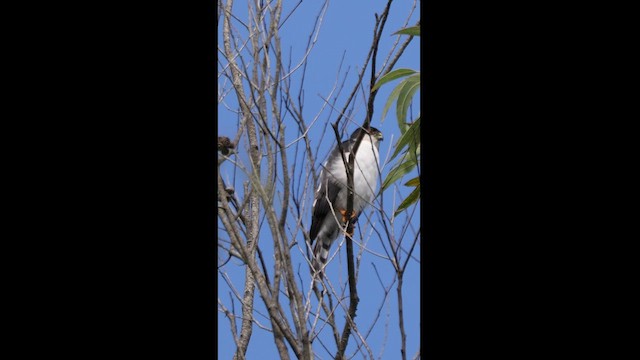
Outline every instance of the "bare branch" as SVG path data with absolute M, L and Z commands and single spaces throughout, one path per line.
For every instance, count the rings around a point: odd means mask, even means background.
M 387 342 L 370 344 L 374 329 L 384 325 L 379 319 L 390 303 L 388 294 L 395 285 L 401 304 L 403 292 L 401 281 L 410 259 L 418 261 L 414 253 L 419 244 L 419 225 L 416 231 L 409 220 L 417 212 L 415 206 L 398 218 L 386 212 L 383 199 L 371 201 L 371 211 L 358 214 L 363 221 L 354 238 L 354 221 L 340 221 L 344 235 L 331 252 L 328 261 L 337 264 L 338 276 L 314 278 L 311 272 L 300 271 L 311 267 L 311 249 L 307 219 L 313 198 L 309 196 L 318 186 L 317 158 L 322 157 L 318 150 L 328 134 L 339 142 L 346 129 L 355 125 L 368 128 L 372 122 L 376 93 L 370 91 L 377 78 L 390 70 L 410 43 L 403 35 L 392 39 L 395 43 L 379 67 L 378 48 L 389 13 L 393 0 L 388 0 L 384 9 L 375 20 L 368 54 L 360 66 L 345 64 L 344 52 L 332 88 L 320 96 L 326 100 L 310 113 L 310 106 L 305 107 L 305 92 L 311 83 L 305 80 L 313 65 L 312 58 L 328 10 L 329 0 L 316 4 L 316 16 L 308 18 L 308 38 L 299 55 L 284 54 L 280 34 L 308 4 L 300 0 L 284 5 L 282 0 L 250 0 L 247 5 L 221 0 L 217 3 L 221 43 L 218 49 L 218 106 L 237 127 L 225 134 L 237 152 L 219 155 L 218 168 L 230 172 L 217 178 L 218 201 L 217 208 L 219 232 L 225 234 L 218 238 L 218 276 L 232 298 L 230 304 L 219 302 L 218 310 L 228 318 L 236 347 L 234 359 L 244 359 L 254 332 L 271 331 L 279 358 L 286 359 L 292 357 L 308 360 L 315 358 L 372 358 Z M 361 266 L 371 253 L 373 259 L 390 261 L 396 271 L 389 284 L 384 284 L 375 262 L 373 266 L 382 289 L 361 301 L 380 306 L 356 323 L 359 277 L 367 278 Z M 347 218 L 353 211 L 353 177 L 358 168 L 354 155 L 361 144 L 362 135 L 350 154 L 342 154 L 348 179 Z M 346 91 L 346 83 L 357 77 L 353 90 Z M 384 250 L 375 247 L 372 239 L 379 238 Z M 406 354 L 406 333 L 402 345 L 402 352 Z M 342 219 L 342 214 L 331 211 L 335 219 Z M 378 166 L 380 177 L 384 168 L 384 162 Z M 343 261 L 344 246 L 346 250 L 346 267 Z M 393 186 L 394 197 L 400 188 Z M 312 128 L 320 134 L 314 138 Z M 403 321 L 397 325 L 405 331 Z M 334 128 L 327 133 L 329 123 Z M 406 219 L 403 227 L 397 225 Z M 412 12 L 418 2 L 414 0 Z

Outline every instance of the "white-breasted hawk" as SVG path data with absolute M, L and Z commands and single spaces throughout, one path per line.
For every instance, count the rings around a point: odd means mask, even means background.
M 354 176 L 353 221 L 357 218 L 368 204 L 374 199 L 379 177 L 379 141 L 383 140 L 383 135 L 378 129 L 372 127 L 367 131 L 360 127 L 352 134 L 350 138 L 334 148 L 325 162 L 319 178 L 320 183 L 316 191 L 312 211 L 312 222 L 309 234 L 312 243 L 317 239 L 313 252 L 313 267 L 316 271 L 320 271 L 327 261 L 331 244 L 340 234 L 346 223 L 346 218 L 348 191 L 347 173 L 341 153 L 341 148 L 347 161 L 361 131 L 365 133 L 357 150 L 354 163 Z

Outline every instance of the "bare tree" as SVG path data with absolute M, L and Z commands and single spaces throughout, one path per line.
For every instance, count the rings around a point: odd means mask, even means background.
M 412 39 L 396 37 L 390 50 L 378 67 L 378 49 L 393 0 L 389 0 L 374 18 L 370 49 L 358 71 L 356 83 L 346 96 L 342 96 L 349 73 L 338 69 L 333 88 L 324 96 L 326 105 L 309 120 L 304 117 L 304 85 L 308 62 L 320 33 L 329 2 L 320 3 L 302 56 L 285 58 L 280 33 L 287 20 L 295 15 L 302 0 L 285 12 L 282 0 L 265 1 L 257 0 L 235 4 L 233 0 L 218 1 L 218 25 L 223 39 L 218 49 L 218 105 L 237 118 L 219 121 L 233 121 L 238 125 L 236 134 L 220 134 L 218 141 L 219 152 L 217 185 L 219 238 L 218 245 L 218 275 L 228 291 L 219 293 L 218 310 L 227 317 L 235 346 L 234 359 L 245 359 L 255 330 L 270 333 L 280 358 L 289 359 L 292 353 L 298 359 L 328 358 L 347 359 L 356 356 L 371 359 L 383 356 L 385 342 L 371 344 L 369 340 L 376 327 L 389 326 L 379 322 L 392 288 L 396 288 L 398 323 L 401 336 L 400 357 L 407 359 L 406 334 L 403 310 L 403 276 L 409 264 L 420 265 L 415 249 L 419 244 L 420 229 L 412 221 L 416 214 L 415 206 L 399 217 L 393 216 L 393 204 L 385 205 L 385 196 L 378 196 L 358 222 L 358 232 L 354 234 L 353 222 L 349 222 L 329 262 L 346 246 L 347 278 L 316 277 L 311 270 L 311 250 L 308 230 L 313 192 L 317 186 L 318 146 L 323 141 L 340 142 L 347 127 L 369 126 L 373 119 L 376 90 L 372 91 L 377 79 L 390 72 Z M 361 322 L 355 320 L 358 313 L 358 280 L 363 261 L 369 255 L 386 260 L 395 272 L 393 279 L 385 280 L 374 263 L 371 267 L 380 286 L 376 311 Z M 365 120 L 357 123 L 351 117 L 359 93 L 367 105 Z M 384 247 L 384 253 L 374 253 L 368 244 L 374 238 Z M 323 121 L 325 125 L 319 140 L 308 136 L 312 127 L 320 128 Z M 344 159 L 353 178 L 353 155 Z M 409 10 L 405 27 L 416 6 L 415 0 Z M 379 170 L 382 175 L 387 162 L 382 158 Z M 393 199 L 400 190 L 396 185 L 390 192 Z M 243 273 L 242 281 L 237 276 L 238 268 Z M 322 117 L 325 110 L 329 110 L 328 118 Z M 327 132 L 327 124 L 331 124 L 333 131 Z

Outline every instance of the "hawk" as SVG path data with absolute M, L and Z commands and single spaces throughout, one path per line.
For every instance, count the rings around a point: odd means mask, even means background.
M 347 161 L 361 131 L 365 132 L 356 154 L 354 164 L 354 177 L 353 220 L 357 218 L 364 209 L 373 199 L 376 191 L 379 175 L 379 158 L 378 153 L 379 141 L 383 140 L 383 135 L 378 129 L 371 127 L 368 131 L 363 128 L 356 129 L 349 139 L 333 149 L 324 164 L 320 176 L 320 184 L 316 191 L 312 209 L 312 222 L 309 234 L 312 244 L 317 237 L 312 265 L 316 272 L 320 272 L 327 261 L 331 244 L 339 235 L 346 222 L 347 200 L 348 196 L 347 179 L 347 173 L 341 153 L 341 148 Z

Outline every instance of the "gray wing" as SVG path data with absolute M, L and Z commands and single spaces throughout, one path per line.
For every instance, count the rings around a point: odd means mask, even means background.
M 341 186 L 333 181 L 331 176 L 329 176 L 323 171 L 321 178 L 321 184 L 318 191 L 316 192 L 314 208 L 313 206 L 312 222 L 310 230 L 310 238 L 312 242 L 317 236 L 324 221 L 325 217 L 329 214 L 333 215 L 330 204 L 335 203 L 337 196 L 341 189 Z
M 312 212 L 312 222 L 309 235 L 312 242 L 315 240 L 327 215 L 333 216 L 330 204 L 335 204 L 338 195 L 343 186 L 339 183 L 323 169 L 320 176 L 321 183 L 318 190 L 315 195 L 315 201 Z M 327 161 L 327 164 L 334 161 L 338 161 L 343 162 L 339 148 L 335 148 L 331 153 Z M 347 140 L 340 145 L 343 148 L 348 160 L 348 153 L 352 146 L 352 140 Z

